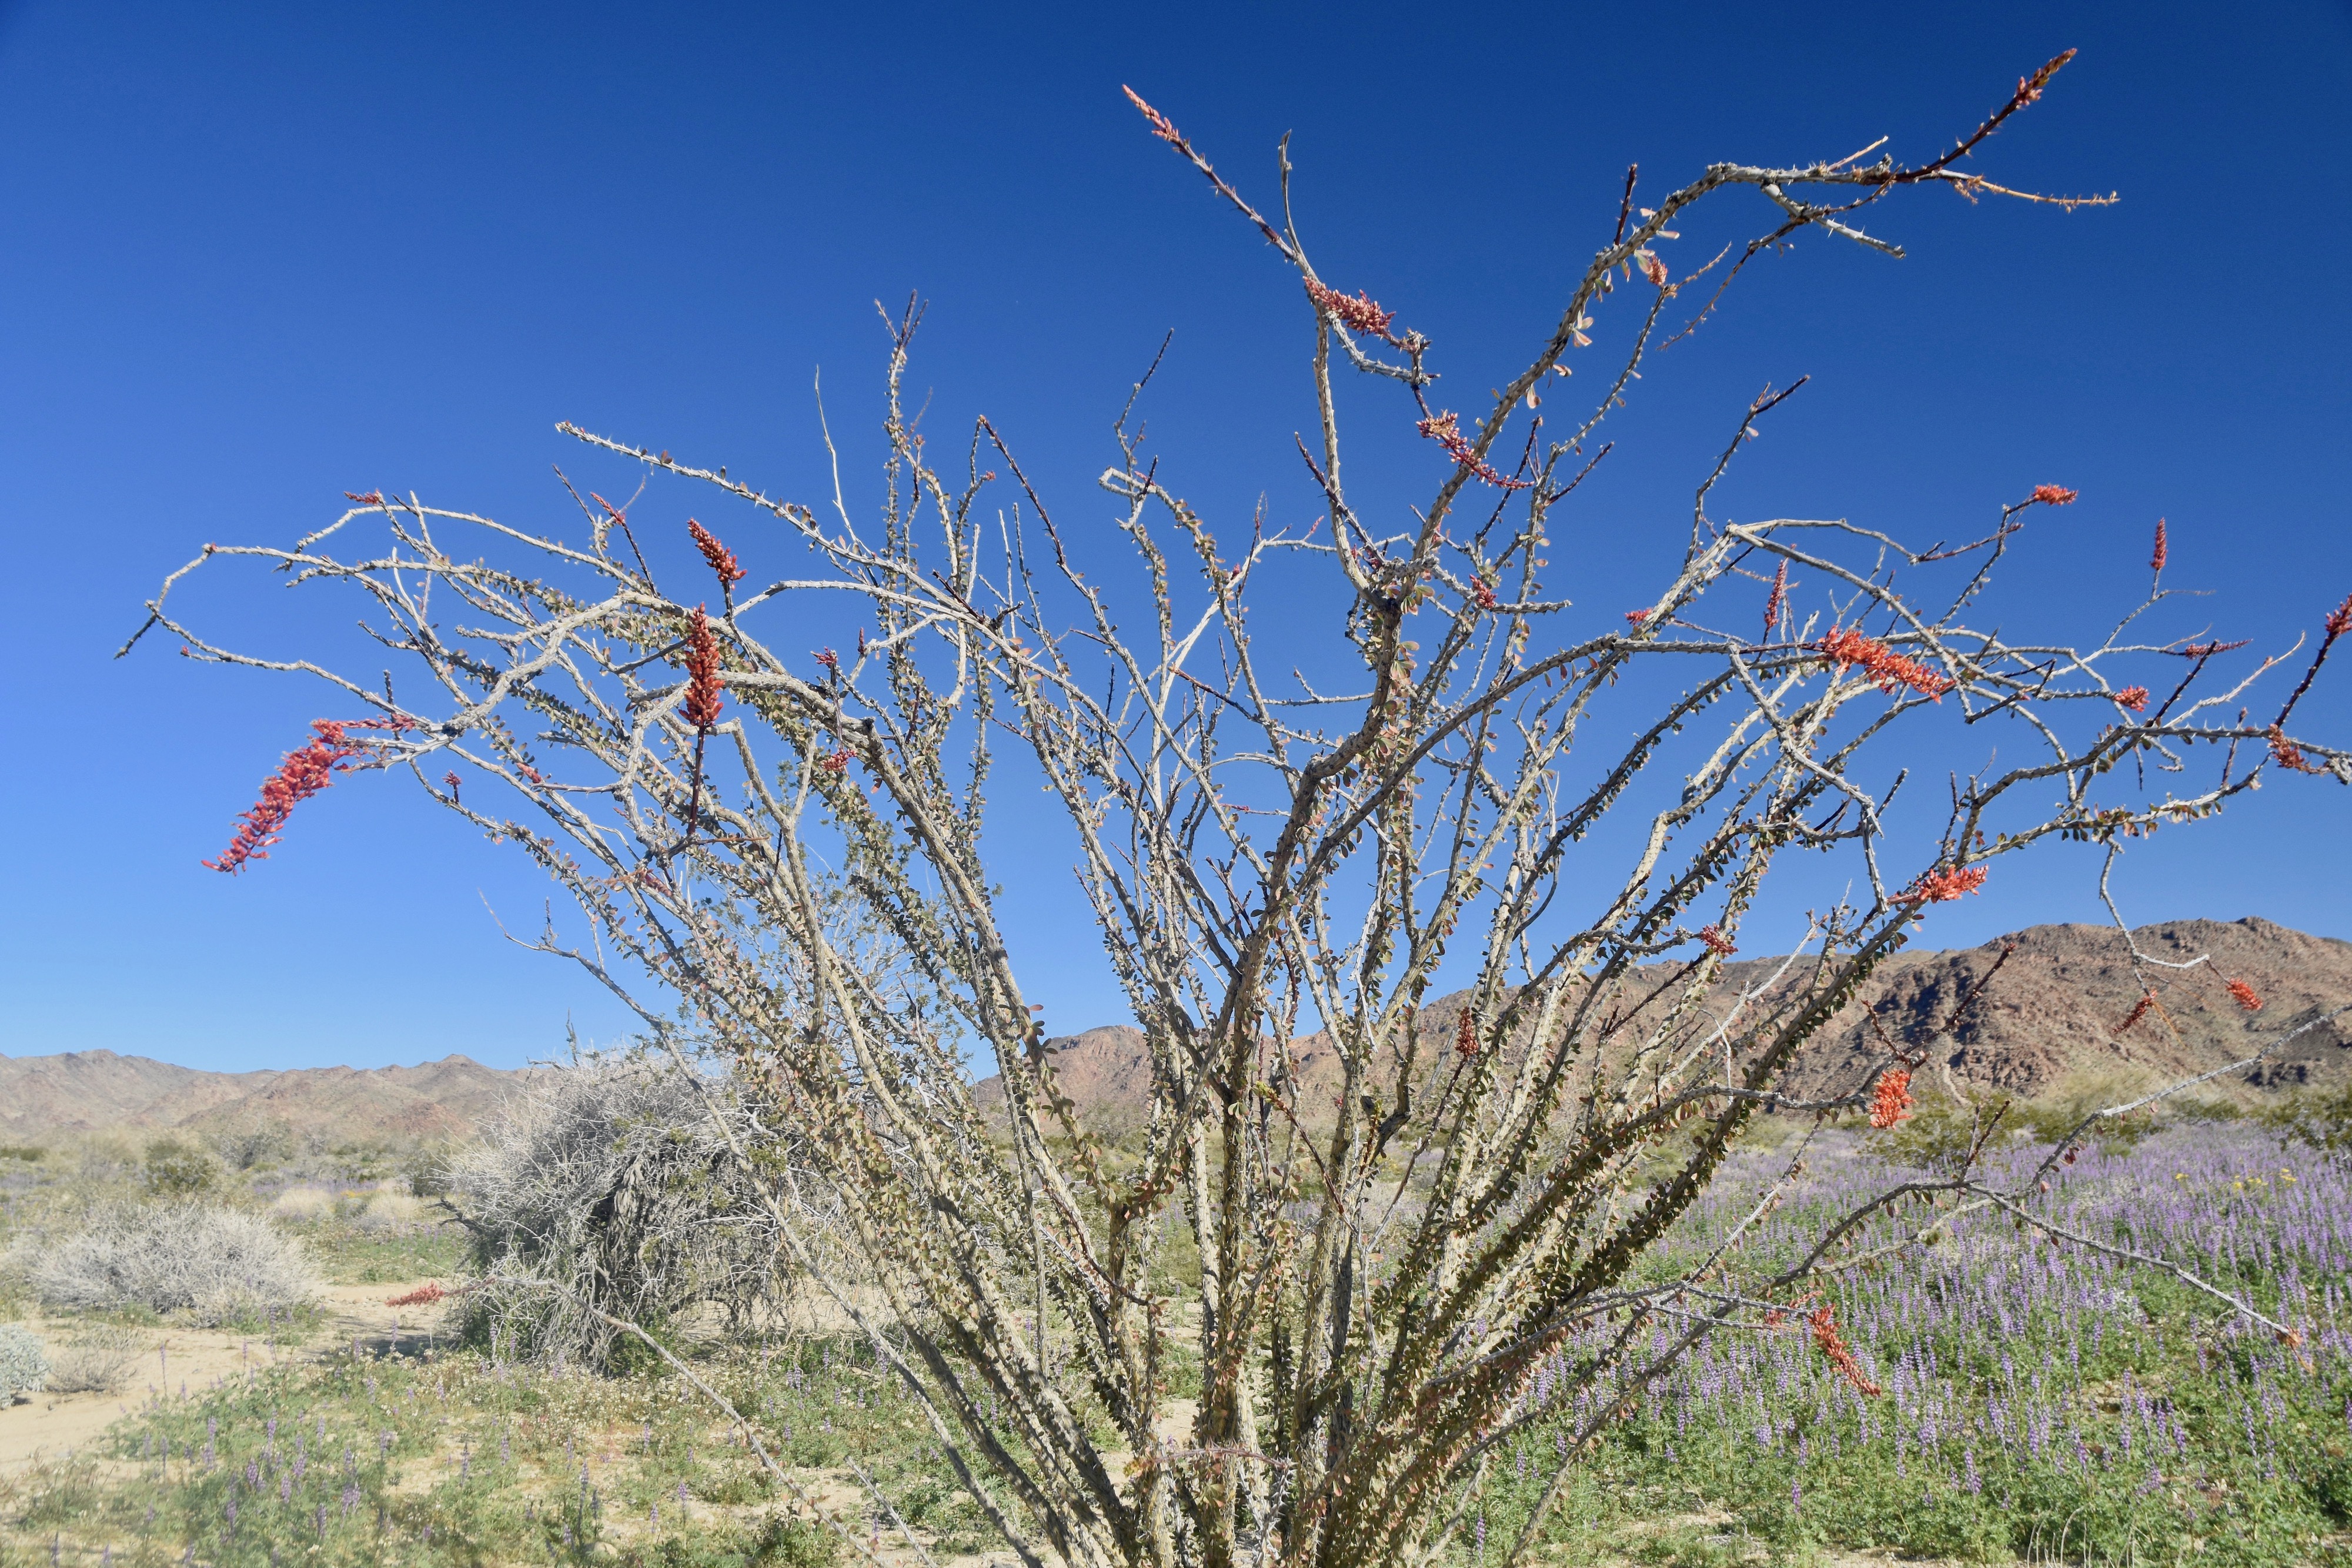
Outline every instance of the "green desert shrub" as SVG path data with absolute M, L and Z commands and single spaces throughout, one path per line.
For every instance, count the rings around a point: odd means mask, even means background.
M 147 1144 L 142 1167 L 142 1182 L 148 1193 L 162 1198 L 177 1198 L 204 1194 L 218 1186 L 221 1166 L 210 1153 L 199 1146 L 168 1135 Z
M 0 1325 L 0 1406 L 5 1406 L 19 1396 L 45 1390 L 50 1368 L 43 1340 L 25 1329 L 12 1325 Z

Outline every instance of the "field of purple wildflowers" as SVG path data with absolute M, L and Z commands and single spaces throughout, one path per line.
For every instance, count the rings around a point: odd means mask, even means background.
M 2284 1564 L 2352 1562 L 2352 1166 L 2242 1124 L 2182 1122 L 2124 1148 L 2087 1149 L 2053 1181 L 2045 1213 L 2052 1222 L 2184 1265 L 2298 1327 L 2303 1343 L 2288 1344 L 2157 1269 L 2103 1258 L 1996 1215 L 1948 1222 L 1941 1239 L 1842 1277 L 1822 1291 L 1875 1396 L 1856 1388 L 1818 1349 L 1804 1318 L 1720 1334 L 1639 1398 L 1565 1499 L 1559 1531 L 1594 1552 L 1690 1563 L 1877 1547 L 1950 1560 Z M 1751 1267 L 1794 1255 L 1822 1221 L 1899 1178 L 1859 1136 L 1831 1131 L 1814 1140 L 1797 1186 L 1746 1248 Z M 1564 1396 L 1573 1349 L 1538 1378 L 1530 1398 L 1559 1410 L 1493 1466 L 1465 1543 L 1475 1557 L 1507 1543 L 1544 1480 L 1541 1461 L 1610 1391 Z M 1743 1155 L 1690 1221 L 1686 1244 L 1710 1242 L 1789 1162 L 1787 1152 Z M 1876 1227 L 1874 1241 L 1923 1219 L 1915 1208 Z M 2025 1166 L 2048 1154 L 2044 1145 L 2000 1156 Z

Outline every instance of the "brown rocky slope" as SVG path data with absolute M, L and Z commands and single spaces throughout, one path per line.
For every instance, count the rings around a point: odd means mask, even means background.
M 1975 1007 L 1927 1062 L 1965 1081 L 2030 1096 L 2073 1074 L 2135 1068 L 2168 1077 L 2207 1071 L 2253 1054 L 2264 1035 L 2280 1033 L 2352 999 L 2352 943 L 2305 935 L 2258 917 L 2229 923 L 2198 920 L 2147 925 L 2134 933 L 2143 953 L 2177 963 L 2209 956 L 2193 970 L 2161 972 L 2161 1004 L 2173 1027 L 2150 1014 L 2126 1032 L 2118 1030 L 2143 992 L 2123 939 L 2112 926 L 2042 925 L 1968 950 L 1900 952 L 1883 965 L 1856 999 L 1801 1060 L 1792 1086 L 1803 1092 L 1853 1081 L 1853 1071 L 1877 1053 L 1869 1012 L 1892 1039 L 1906 1046 L 1924 1043 L 2011 943 L 2015 948 Z M 1057 1087 L 1108 1129 L 1139 1121 L 1148 1103 L 1151 1068 L 1143 1035 L 1131 1026 L 1110 1026 L 1049 1041 Z M 2261 1066 L 2221 1085 L 2241 1092 L 2352 1082 L 2352 1016 L 2307 1031 Z M 1305 1104 L 1337 1083 L 1337 1065 L 1328 1040 L 1318 1033 L 1294 1041 L 1291 1053 Z M 1715 1006 L 1769 977 L 1776 961 L 1747 958 L 1726 966 Z M 1448 1032 L 1459 995 L 1438 998 L 1423 1009 L 1424 1027 Z M 2243 979 L 2264 1003 L 2250 1014 L 2224 989 L 2229 979 Z M 992 1078 L 980 1086 L 984 1101 L 996 1096 Z

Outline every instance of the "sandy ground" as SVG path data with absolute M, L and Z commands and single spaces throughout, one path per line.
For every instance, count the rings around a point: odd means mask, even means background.
M 428 1333 L 441 1311 L 435 1307 L 390 1308 L 384 1300 L 411 1291 L 421 1281 L 327 1286 L 320 1294 L 328 1315 L 322 1326 L 300 1344 L 274 1344 L 252 1335 L 173 1326 L 140 1331 L 146 1348 L 116 1393 L 44 1394 L 0 1409 L 0 1475 L 15 1472 L 42 1458 L 63 1458 L 158 1394 L 188 1392 L 274 1364 L 313 1359 L 358 1337 L 373 1347 L 387 1343 L 396 1332 L 404 1341 Z M 71 1336 L 79 1325 L 69 1318 L 23 1320 L 23 1325 L 55 1343 Z

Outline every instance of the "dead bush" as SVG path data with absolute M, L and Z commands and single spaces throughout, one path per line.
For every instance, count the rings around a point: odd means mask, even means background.
M 698 1081 L 673 1065 L 635 1058 L 595 1058 L 533 1076 L 487 1125 L 482 1142 L 448 1163 L 449 1202 L 470 1234 L 470 1262 L 482 1281 L 465 1300 L 468 1330 L 503 1355 L 605 1366 L 614 1353 L 614 1332 L 578 1303 L 670 1333 L 709 1313 L 723 1333 L 738 1333 L 773 1318 L 783 1303 L 787 1279 L 781 1230 L 758 1176 L 735 1159 L 711 1114 L 741 1124 L 742 1102 L 724 1077 Z M 579 1301 L 542 1287 L 560 1284 Z

